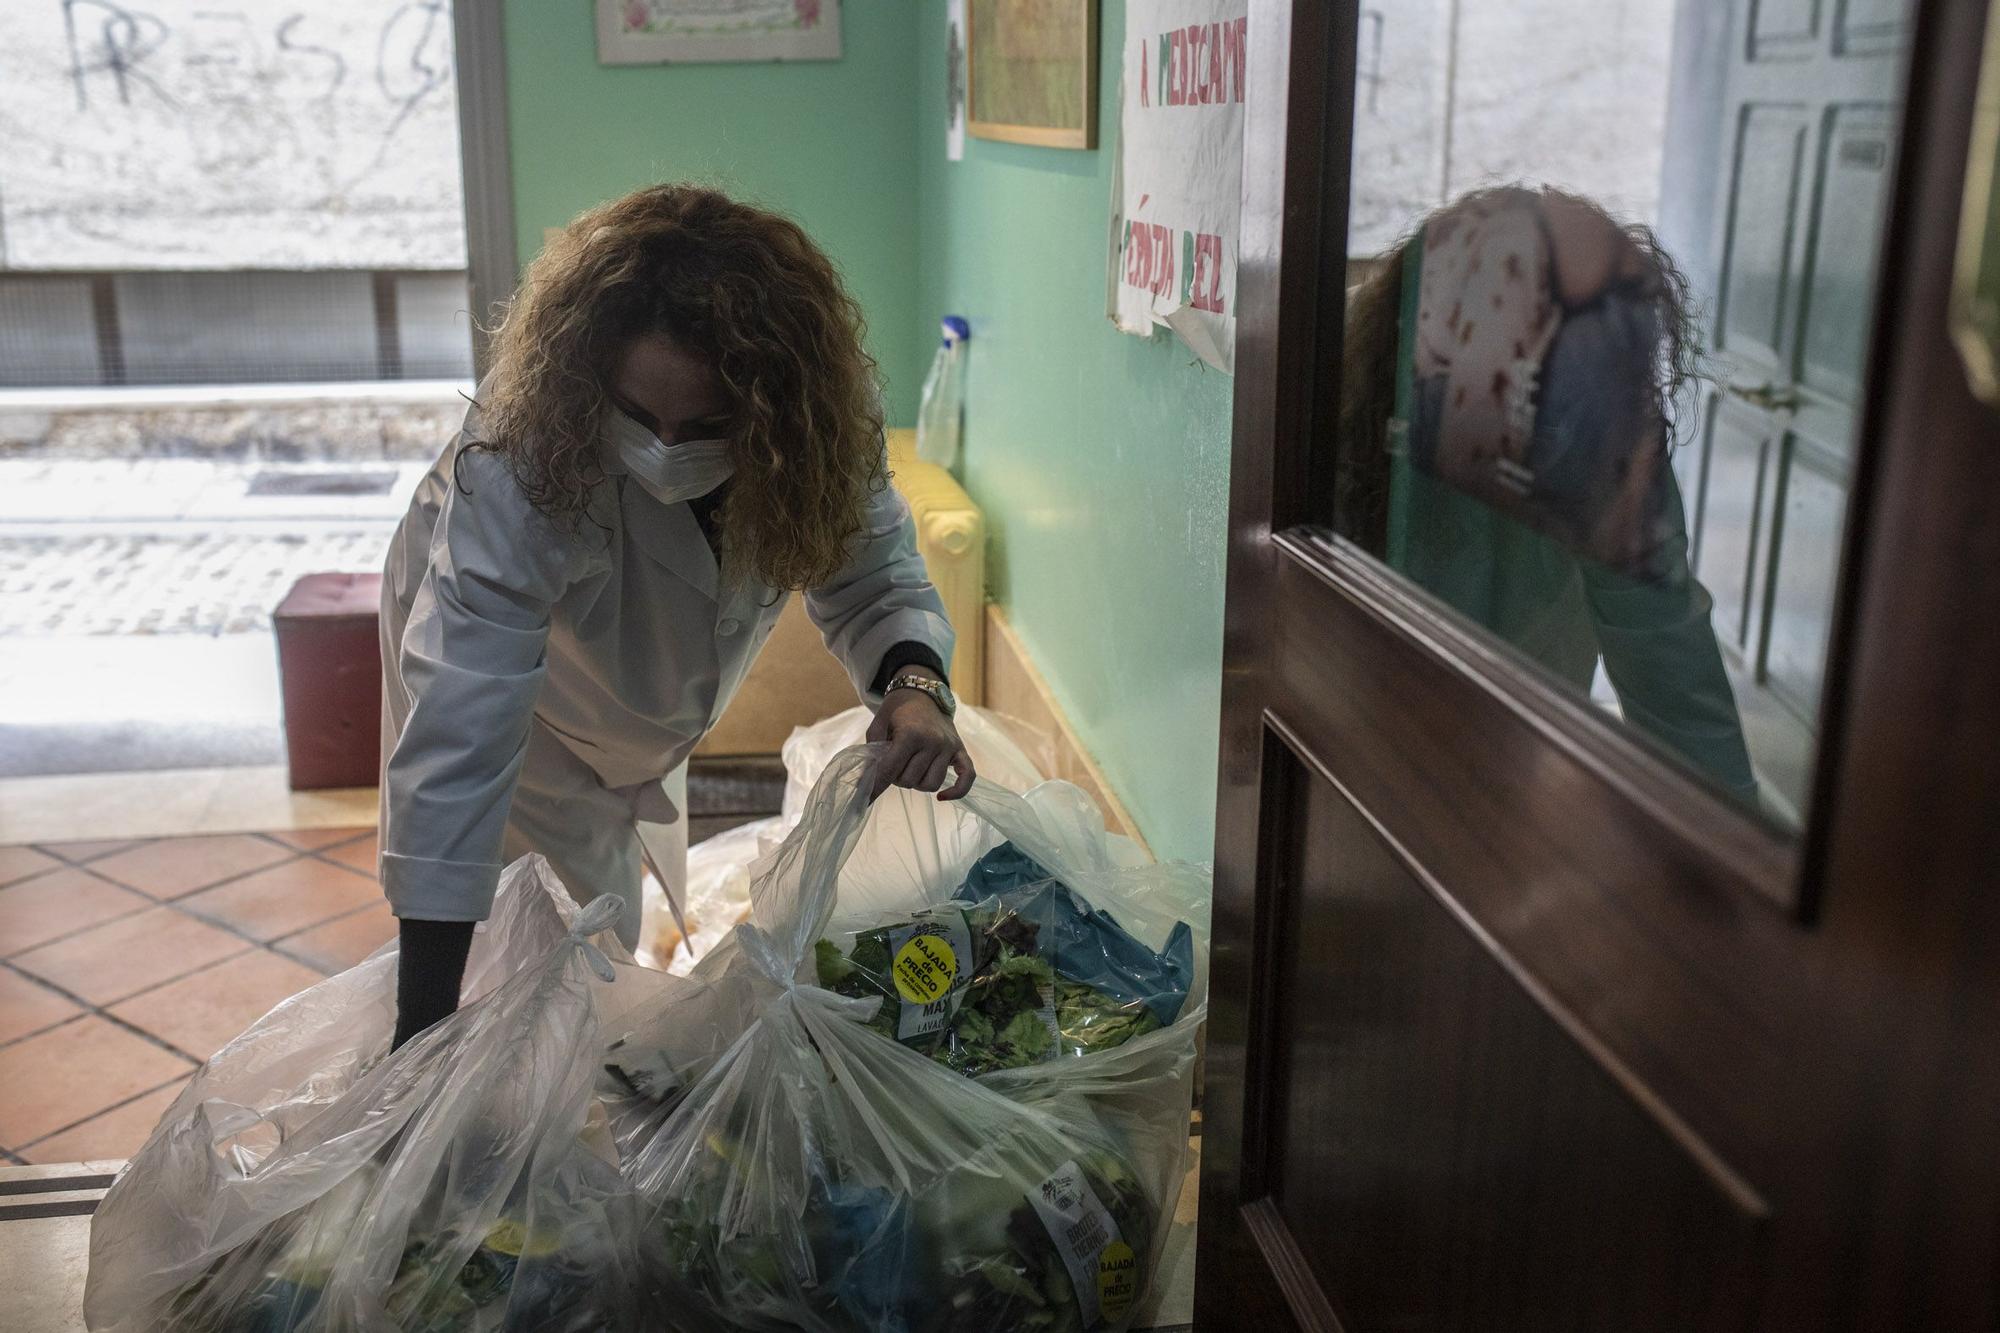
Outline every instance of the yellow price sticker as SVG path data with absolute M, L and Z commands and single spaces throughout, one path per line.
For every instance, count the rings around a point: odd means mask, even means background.
M 521 1222 L 504 1218 L 490 1228 L 485 1240 L 486 1248 L 501 1254 L 518 1257 L 522 1254 L 527 1242 L 527 1230 Z
M 920 933 L 912 936 L 897 952 L 892 969 L 897 990 L 906 1001 L 913 1004 L 929 1004 L 944 998 L 951 990 L 959 968 L 955 952 L 949 942 L 938 935 Z
M 1121 1240 L 1114 1240 L 1105 1247 L 1098 1257 L 1097 1280 L 1100 1316 L 1106 1323 L 1117 1324 L 1129 1314 L 1137 1296 L 1138 1276 L 1136 1257 L 1131 1247 Z
M 561 1247 L 561 1232 L 546 1227 L 532 1234 L 520 1220 L 502 1219 L 489 1228 L 484 1247 L 496 1253 L 512 1257 L 544 1257 L 554 1253 Z

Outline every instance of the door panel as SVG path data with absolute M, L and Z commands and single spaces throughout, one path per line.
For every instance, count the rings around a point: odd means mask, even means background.
M 1713 620 L 1719 640 L 1741 660 L 1750 641 L 1751 590 L 1758 532 L 1767 439 L 1761 418 L 1723 398 L 1708 413 L 1709 457 L 1704 483 L 1698 553 L 1695 570 L 1714 598 Z
M 1265 789 L 1284 829 L 1267 876 L 1297 928 L 1274 932 L 1269 962 L 1287 993 L 1299 976 L 1324 976 L 1271 1069 L 1279 1135 L 1272 1175 L 1276 1206 L 1322 1287 L 1340 1293 L 1339 1317 L 1358 1330 L 1559 1329 L 1681 1332 L 1747 1328 L 1755 1306 L 1762 1203 L 1729 1171 L 1713 1172 L 1657 1118 L 1658 1102 L 1629 1092 L 1574 1035 L 1578 1024 L 1521 985 L 1517 969 L 1343 793 L 1335 775 L 1298 750 L 1273 720 Z M 1604 1208 L 1601 1201 L 1631 1190 L 1650 1199 L 1646 1213 Z
M 1836 35 L 1836 46 L 1840 51 L 1861 54 L 1877 54 L 1901 49 L 1908 39 L 1909 23 L 1905 5 L 1898 0 L 1840 0 L 1840 14 Z
M 1803 384 L 1851 408 L 1859 395 L 1891 155 L 1892 109 L 1881 105 L 1850 105 L 1829 109 L 1815 221 L 1807 260 L 1809 275 L 1799 377 Z
M 1809 121 L 1804 107 L 1788 105 L 1748 105 L 1742 109 L 1735 160 L 1721 320 L 1717 339 L 1718 347 L 1760 367 L 1779 364 L 1790 300 L 1794 227 L 1797 219 Z
M 1826 646 L 1832 628 L 1835 575 L 1839 563 L 1841 526 L 1847 503 L 1846 481 L 1807 444 L 1794 435 L 1785 441 L 1785 469 L 1780 491 L 1782 512 L 1775 544 L 1764 674 L 1772 686 L 1805 723 L 1818 716 Z
M 1753 0 L 1753 16 L 1750 28 L 1750 51 L 1752 59 L 1802 58 L 1802 49 L 1810 46 L 1818 34 L 1823 0 Z

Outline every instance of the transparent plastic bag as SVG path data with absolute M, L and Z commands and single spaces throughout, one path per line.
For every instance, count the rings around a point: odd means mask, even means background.
M 747 913 L 751 864 L 783 838 L 782 818 L 774 816 L 736 826 L 688 848 L 686 900 L 683 907 L 686 935 L 674 920 L 662 886 L 648 873 L 643 884 L 641 940 L 637 960 L 648 966 L 684 974 L 696 960 L 732 931 Z
M 752 870 L 799 822 L 812 789 L 836 753 L 863 742 L 874 714 L 858 705 L 808 727 L 795 729 L 781 750 L 788 776 L 780 814 L 728 830 L 689 848 L 685 910 L 686 939 L 674 921 L 661 886 L 648 875 L 643 888 L 643 914 L 639 961 L 682 975 L 747 917 Z M 965 705 L 956 714 L 957 729 L 980 774 L 1001 787 L 1022 791 L 1040 783 L 1053 768 L 1053 744 L 1027 724 L 991 711 Z M 926 796 L 903 792 L 895 798 L 921 817 Z
M 1046 779 L 1054 768 L 1053 742 L 1025 722 L 991 710 L 964 704 L 955 713 L 953 722 L 980 776 L 1001 788 L 1023 791 Z M 807 727 L 796 728 L 781 749 L 788 778 L 782 805 L 785 832 L 796 826 L 814 787 L 837 754 L 863 742 L 874 715 L 869 708 L 856 706 Z
M 598 1077 L 598 994 L 615 974 L 608 948 L 636 987 L 644 984 L 610 935 L 615 899 L 576 910 L 541 857 L 526 858 L 506 871 L 490 925 L 475 936 L 464 1008 L 391 1055 L 397 955 L 393 946 L 282 1003 L 215 1055 L 180 1095 L 97 1209 L 84 1306 L 89 1327 L 102 1333 L 173 1331 L 580 1329 L 631 1325 L 638 1272 L 631 1204 L 592 1093 Z
M 1206 917 L 1206 877 L 1196 867 L 1119 867 L 1087 797 L 1057 782 L 1018 797 L 982 780 L 962 803 L 867 799 L 875 747 L 843 751 L 826 768 L 794 830 L 758 867 L 751 886 L 752 920 L 695 966 L 693 981 L 744 985 L 745 1022 L 707 1015 L 730 1038 L 701 1071 L 649 1105 L 634 1098 L 615 1114 L 626 1175 L 640 1199 L 639 1247 L 652 1303 L 685 1327 L 953 1333 L 969 1330 L 1126 1328 L 1154 1272 L 1184 1175 L 1195 1028 L 1204 1012 L 1199 940 Z M 1174 1021 L 1103 1052 L 972 1079 L 869 1028 L 881 999 L 839 995 L 817 985 L 817 946 L 836 917 L 948 905 L 977 860 L 1009 842 L 1090 903 L 1115 902 L 1127 929 L 1156 949 L 1179 929 L 1190 937 L 1189 985 Z M 689 1016 L 670 1004 L 651 1017 L 658 1040 L 686 1042 Z

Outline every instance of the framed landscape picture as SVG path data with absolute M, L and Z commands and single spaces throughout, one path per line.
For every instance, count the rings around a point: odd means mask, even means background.
M 692 62 L 747 62 L 839 59 L 841 55 L 840 0 L 596 0 L 599 59 L 603 65 Z
M 968 131 L 974 136 L 1047 147 L 1087 149 L 1096 148 L 1098 0 L 967 0 Z

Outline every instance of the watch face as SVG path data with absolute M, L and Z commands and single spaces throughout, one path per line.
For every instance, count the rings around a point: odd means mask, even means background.
M 890 682 L 889 689 L 910 688 L 919 690 L 929 695 L 948 716 L 955 715 L 958 705 L 955 695 L 948 684 L 926 677 L 911 676 L 896 678 Z

